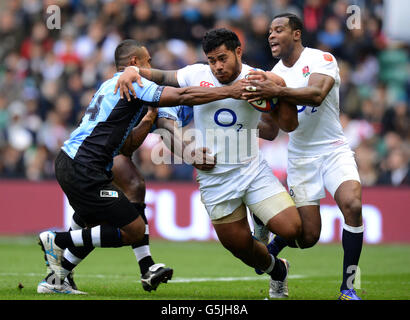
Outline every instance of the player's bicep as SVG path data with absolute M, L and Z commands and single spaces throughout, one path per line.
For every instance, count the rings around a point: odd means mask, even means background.
M 166 86 L 168 87 L 164 87 L 162 93 L 160 97 L 159 104 L 160 107 L 164 107 L 175 106 L 181 104 L 182 100 L 182 95 L 185 89 L 181 88 L 176 88 L 170 87 Z
M 133 86 L 137 96 L 137 98 L 144 102 L 144 104 L 146 104 L 154 107 L 158 107 L 159 101 L 163 91 L 164 87 L 160 86 L 155 83 L 144 78 L 141 78 L 143 85 L 143 87 L 141 87 L 137 84 L 134 83 Z
M 310 76 L 308 83 L 308 87 L 312 87 L 317 89 L 320 93 L 320 97 L 321 97 L 323 101 L 327 95 L 330 91 L 335 83 L 335 79 L 331 76 L 319 73 L 312 73 Z

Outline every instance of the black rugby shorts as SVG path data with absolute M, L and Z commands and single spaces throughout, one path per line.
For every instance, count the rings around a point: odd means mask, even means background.
M 107 223 L 115 227 L 122 227 L 132 222 L 140 215 L 134 206 L 127 198 L 123 192 L 112 184 L 112 175 L 108 172 L 89 168 L 71 159 L 64 151 L 61 150 L 55 161 L 55 172 L 57 180 L 67 197 L 71 206 L 87 225 L 94 225 Z

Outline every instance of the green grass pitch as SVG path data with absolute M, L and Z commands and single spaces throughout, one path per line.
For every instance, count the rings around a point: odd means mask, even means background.
M 151 240 L 151 251 L 156 262 L 162 262 L 175 269 L 173 279 L 167 284 L 161 284 L 156 291 L 149 293 L 144 291 L 139 280 L 139 269 L 132 250 L 128 247 L 112 249 L 97 248 L 77 268 L 75 278 L 79 289 L 90 293 L 85 296 L 79 296 L 55 294 L 36 294 L 37 283 L 46 275 L 42 252 L 35 237 L 0 237 L 0 300 L 264 300 L 268 295 L 268 276 L 257 276 L 254 271 L 235 258 L 218 242 L 173 242 L 161 240 Z M 289 300 L 337 300 L 341 277 L 343 251 L 340 244 L 319 245 L 305 250 L 287 248 L 280 254 L 291 262 L 289 286 Z M 360 280 L 358 294 L 365 300 L 410 300 L 410 245 L 368 245 L 364 244 L 360 265 Z

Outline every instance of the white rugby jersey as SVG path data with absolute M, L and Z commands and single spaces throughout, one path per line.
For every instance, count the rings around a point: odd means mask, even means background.
M 208 174 L 217 174 L 229 171 L 238 167 L 238 165 L 248 163 L 259 155 L 259 149 L 257 135 L 257 127 L 261 113 L 253 108 L 249 103 L 243 100 L 237 100 L 229 98 L 212 102 L 198 106 L 194 106 L 195 138 L 197 148 L 204 146 L 208 147 L 217 158 L 217 166 Z M 193 86 L 218 87 L 223 86 L 213 75 L 209 65 L 203 64 L 193 64 L 185 67 L 177 71 L 177 77 L 180 87 Z M 242 69 L 240 74 L 233 82 L 243 79 L 253 68 L 242 63 Z
M 335 81 L 334 85 L 320 106 L 316 107 L 297 105 L 299 125 L 297 129 L 289 134 L 290 138 L 288 148 L 289 158 L 304 157 L 309 157 L 331 152 L 337 147 L 343 145 L 347 145 L 347 140 L 344 135 L 339 118 L 339 95 L 340 79 L 338 66 L 335 58 L 330 54 L 319 50 L 306 47 L 302 52 L 300 57 L 293 66 L 289 68 L 284 65 L 281 59 L 274 67 L 271 71 L 280 76 L 285 80 L 287 87 L 294 88 L 307 87 L 309 79 L 311 74 L 316 73 L 324 74 L 332 77 Z

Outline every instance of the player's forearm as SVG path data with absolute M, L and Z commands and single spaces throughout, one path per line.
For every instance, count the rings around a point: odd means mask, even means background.
M 129 156 L 138 148 L 139 148 L 147 136 L 150 131 L 155 119 L 150 118 L 145 116 L 141 121 L 131 132 L 129 137 L 128 138 L 121 151 L 121 153 L 127 156 Z
M 134 144 L 134 149 L 137 149 L 143 142 L 149 133 L 153 124 L 154 121 L 150 120 L 142 120 L 138 125 L 136 128 L 134 128 L 132 132 Z
M 300 88 L 293 88 L 285 87 L 281 88 L 277 97 L 291 104 L 298 105 L 314 106 L 318 106 L 322 103 L 326 96 L 323 96 L 322 92 L 319 88 L 312 86 L 308 87 Z
M 198 87 L 187 87 L 181 89 L 180 100 L 178 104 L 183 105 L 199 105 L 207 103 L 218 100 L 229 98 L 235 98 L 232 91 L 231 91 L 229 86 L 220 87 L 214 88 L 202 87 L 196 86 Z
M 179 84 L 177 80 L 176 71 L 174 70 L 170 71 L 167 71 L 156 69 L 139 68 L 139 72 L 141 76 L 158 84 L 163 85 L 171 86 L 175 87 L 179 87 Z
M 176 156 L 183 159 L 183 152 L 185 148 L 185 145 L 183 141 L 181 129 L 177 127 L 175 121 L 168 119 L 162 118 L 157 119 L 157 127 L 167 130 L 169 134 L 166 139 L 162 139 L 167 148 Z

